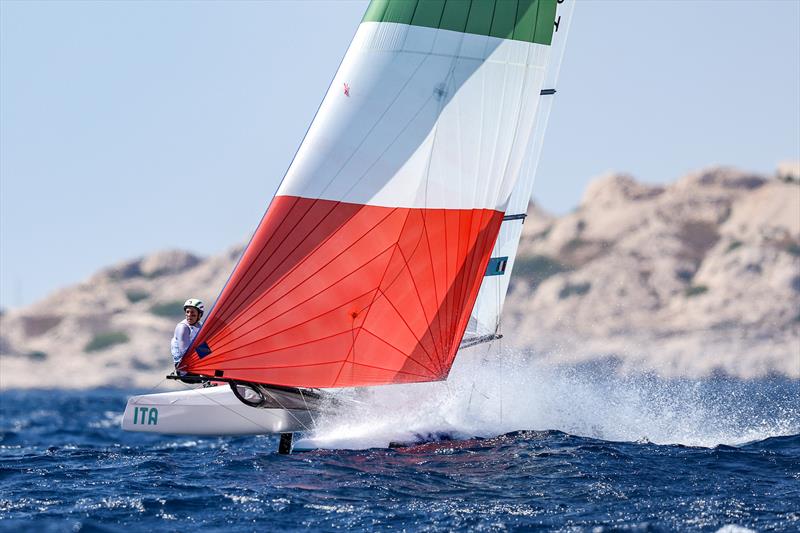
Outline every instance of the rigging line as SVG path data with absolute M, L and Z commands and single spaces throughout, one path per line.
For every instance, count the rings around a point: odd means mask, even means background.
M 503 281 L 504 274 L 498 277 L 499 278 L 496 283 L 496 309 L 495 328 L 495 334 L 497 334 L 499 330 L 500 322 L 500 316 L 502 311 L 501 307 L 501 303 L 502 297 L 501 297 Z M 509 270 L 509 276 L 510 274 L 510 268 Z
M 261 390 L 271 397 L 282 409 L 290 414 L 306 431 L 312 430 L 301 420 L 292 412 L 292 410 L 286 408 L 280 401 L 277 397 L 270 392 L 268 387 L 259 387 L 260 391 Z
M 317 425 L 315 418 L 311 409 L 310 409 L 303 393 L 303 388 L 299 388 L 297 389 L 306 408 L 306 409 L 310 416 L 314 427 L 316 429 Z
M 145 394 L 149 394 L 158 389 L 167 379 L 166 377 L 163 377 L 157 384 L 149 389 Z M 167 372 L 164 373 L 167 374 L 171 371 L 169 366 Z M 174 369 L 174 366 L 171 368 Z
M 498 354 L 500 361 L 500 371 L 501 383 L 505 383 L 504 372 L 504 360 L 502 350 L 502 339 L 499 344 Z M 504 406 L 504 388 L 503 386 L 499 392 L 500 399 L 499 403 L 500 409 L 500 421 L 501 425 L 503 424 Z

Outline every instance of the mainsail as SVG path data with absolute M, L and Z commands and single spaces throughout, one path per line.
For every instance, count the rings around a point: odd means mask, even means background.
M 529 188 L 519 180 L 535 143 L 542 98 L 546 98 L 551 43 L 559 23 L 558 0 L 372 0 L 315 118 L 278 191 L 199 334 L 179 365 L 180 370 L 207 376 L 285 386 L 328 388 L 440 380 L 447 376 L 469 323 L 479 320 L 470 316 L 488 273 L 506 212 Z

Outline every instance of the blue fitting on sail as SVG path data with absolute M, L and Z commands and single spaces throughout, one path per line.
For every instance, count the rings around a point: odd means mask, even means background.
M 195 351 L 201 359 L 210 354 L 211 354 L 212 350 L 211 349 L 206 342 L 201 343 L 203 344 L 198 345 Z

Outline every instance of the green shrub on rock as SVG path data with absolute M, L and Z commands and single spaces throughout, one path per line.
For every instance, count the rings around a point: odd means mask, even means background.
M 184 316 L 183 306 L 184 300 L 177 300 L 169 302 L 155 304 L 150 307 L 150 312 L 157 316 L 168 318 L 179 319 Z
M 538 284 L 545 279 L 561 272 L 570 270 L 570 268 L 557 260 L 544 255 L 535 255 L 531 256 L 520 256 L 515 259 L 513 274 L 517 277 L 528 278 Z
M 136 289 L 126 291 L 126 297 L 130 303 L 135 303 L 145 299 L 149 297 L 149 293 L 145 291 Z
M 565 299 L 573 295 L 581 296 L 586 294 L 590 291 L 591 287 L 591 283 L 589 282 L 575 284 L 567 283 L 559 292 L 559 299 Z
M 123 332 L 104 332 L 95 335 L 85 347 L 84 352 L 93 352 L 103 350 L 112 346 L 119 344 L 127 343 L 130 340 L 127 334 Z
M 25 354 L 27 358 L 33 361 L 42 361 L 47 359 L 47 353 L 39 350 L 35 350 L 29 352 Z
M 707 286 L 703 285 L 697 285 L 695 286 L 691 286 L 686 289 L 684 293 L 686 297 L 692 297 L 700 295 L 705 293 L 709 290 Z

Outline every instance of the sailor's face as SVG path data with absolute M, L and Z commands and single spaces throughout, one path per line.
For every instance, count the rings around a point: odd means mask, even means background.
M 189 325 L 193 325 L 198 322 L 199 318 L 199 314 L 197 310 L 193 307 L 187 307 L 185 310 L 185 316 L 187 321 Z

